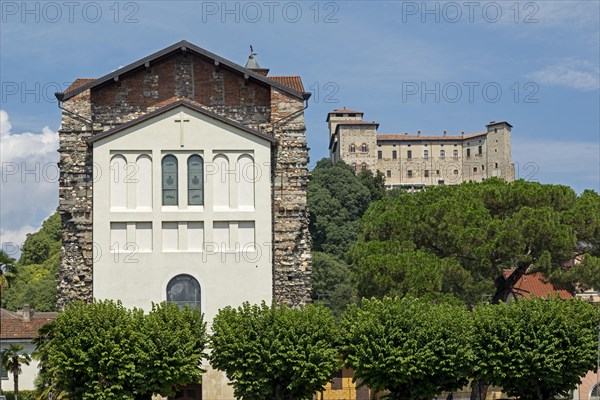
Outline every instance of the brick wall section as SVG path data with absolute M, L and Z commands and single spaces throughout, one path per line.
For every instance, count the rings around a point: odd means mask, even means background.
M 255 129 L 273 133 L 273 122 L 303 108 L 303 101 L 263 84 L 245 80 L 238 72 L 216 67 L 213 61 L 191 53 L 180 53 L 152 63 L 149 68 L 134 71 L 70 99 L 63 104 L 64 108 L 94 121 L 95 134 L 139 117 L 155 109 L 153 105 L 174 97 L 188 98 L 202 104 L 209 110 Z M 273 184 L 275 189 L 273 215 L 275 237 L 274 250 L 274 299 L 292 306 L 302 305 L 310 300 L 310 274 L 311 268 L 306 197 L 308 151 L 303 112 L 295 118 L 286 120 L 275 125 L 275 134 L 279 142 L 273 152 Z M 61 261 L 58 289 L 58 308 L 63 309 L 66 304 L 76 300 L 91 301 L 93 272 L 92 201 L 93 163 L 91 149 L 84 141 L 92 134 L 90 125 L 77 120 L 63 112 L 59 150 L 61 157 L 60 163 L 59 206 L 63 230 Z M 97 256 L 106 256 L 108 249 L 96 249 Z

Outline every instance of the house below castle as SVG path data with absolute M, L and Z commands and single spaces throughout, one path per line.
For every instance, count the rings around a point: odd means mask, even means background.
M 445 130 L 443 135 L 431 136 L 422 135 L 419 130 L 416 135 L 402 134 L 378 134 L 378 122 L 363 120 L 364 112 L 347 109 L 338 109 L 329 113 L 327 119 L 330 134 L 329 147 L 330 158 L 334 163 L 341 160 L 354 167 L 357 172 L 363 168 L 384 173 L 387 188 L 403 187 L 408 188 L 417 188 L 434 185 L 457 184 L 468 181 L 481 181 L 495 176 L 510 182 L 515 178 L 514 165 L 511 158 L 511 125 L 507 122 L 490 122 L 484 131 L 470 134 L 448 135 Z

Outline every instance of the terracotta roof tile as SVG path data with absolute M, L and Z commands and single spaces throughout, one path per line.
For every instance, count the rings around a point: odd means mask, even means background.
M 304 92 L 303 84 L 300 76 L 267 76 L 267 78 L 296 91 L 302 93 Z
M 401 141 L 404 140 L 450 140 L 454 141 L 459 140 L 463 140 L 483 136 L 487 134 L 487 132 L 477 132 L 479 133 L 467 134 L 462 136 L 458 135 L 450 136 L 438 136 L 440 135 L 432 136 L 421 136 L 417 135 L 397 134 L 377 134 L 377 140 Z
M 574 298 L 573 294 L 566 290 L 560 288 L 546 280 L 541 272 L 525 275 L 516 283 L 513 290 L 513 294 L 517 297 L 529 298 L 536 297 L 541 297 L 543 298 L 557 295 L 562 299 L 572 299 Z M 504 278 L 508 278 L 511 274 L 513 270 L 504 270 L 503 273 Z
M 30 319 L 27 323 L 20 314 L 3 309 L 0 309 L 1 323 L 1 328 L 0 337 L 3 339 L 26 339 L 31 340 L 38 336 L 38 330 L 47 324 L 55 320 L 57 314 L 53 312 L 32 312 Z
M 95 78 L 77 78 L 65 91 L 65 93 L 68 92 L 75 90 L 87 84 L 96 80 Z

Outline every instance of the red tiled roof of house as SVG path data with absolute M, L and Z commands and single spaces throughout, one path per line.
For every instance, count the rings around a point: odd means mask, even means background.
M 303 93 L 304 89 L 302 81 L 300 76 L 267 76 L 267 78 L 273 80 L 278 83 L 285 86 L 290 88 L 298 92 Z
M 87 84 L 96 80 L 95 78 L 77 78 L 65 91 L 65 93 L 68 92 L 75 90 Z
M 23 316 L 18 313 L 10 311 L 4 309 L 0 309 L 1 323 L 1 328 L 0 337 L 3 339 L 33 339 L 38 336 L 38 330 L 49 323 L 54 321 L 57 313 L 51 312 L 31 312 L 30 320 L 26 322 Z
M 519 279 L 513 289 L 513 294 L 517 297 L 529 298 L 536 297 L 540 297 L 544 298 L 557 295 L 562 299 L 572 299 L 574 298 L 573 294 L 566 290 L 562 289 L 547 281 L 541 272 L 525 275 Z M 504 270 L 503 273 L 504 278 L 508 278 L 511 274 L 513 270 Z
M 418 135 L 396 134 L 377 134 L 377 140 L 401 141 L 404 140 L 452 140 L 452 141 L 468 139 L 486 135 L 488 132 L 480 132 L 476 133 L 463 135 L 458 135 L 448 136 L 450 135 L 442 136 L 422 136 Z

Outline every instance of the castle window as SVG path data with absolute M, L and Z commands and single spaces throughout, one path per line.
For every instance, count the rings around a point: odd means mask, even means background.
M 429 177 L 429 170 L 424 170 L 424 177 Z
M 498 163 L 495 163 L 495 167 L 496 169 L 500 166 L 499 165 Z
M 423 157 L 426 159 L 428 159 L 429 155 L 429 152 L 426 148 L 423 152 Z
M 445 150 L 441 149 L 440 152 L 440 158 L 445 158 Z
M 363 143 L 361 146 L 361 151 L 363 152 L 367 152 L 368 150 L 367 144 Z
M 454 158 L 458 158 L 459 154 L 458 155 L 458 150 L 453 150 L 453 156 Z
M 408 170 L 407 173 L 407 175 L 409 178 L 413 177 L 413 172 L 412 170 Z
M 382 159 L 382 152 L 380 149 L 378 152 L 378 159 Z
M 189 275 L 178 275 L 169 281 L 167 288 L 167 302 L 176 304 L 181 308 L 188 306 L 193 309 L 194 308 L 201 310 L 201 292 L 199 283 L 195 278 Z
M 482 146 L 478 146 L 478 154 L 481 155 L 482 155 Z
M 363 162 L 361 165 L 361 170 L 366 170 L 367 168 L 367 164 Z
M 176 157 L 172 155 L 166 155 L 162 160 L 162 205 L 167 206 L 178 205 L 178 162 Z
M 436 175 L 440 176 L 438 175 L 440 175 L 440 170 L 436 170 Z
M 193 155 L 188 158 L 187 163 L 188 171 L 187 169 L 188 189 L 188 205 L 203 205 L 204 184 L 203 167 L 203 159 L 198 155 Z
M 408 150 L 407 153 L 407 157 L 408 159 L 412 159 L 412 150 Z
M 467 149 L 467 157 L 468 159 L 471 155 L 471 153 L 470 149 Z
M 391 170 L 387 170 L 386 173 L 386 174 L 389 179 L 392 175 L 392 174 Z
M 356 151 L 356 147 L 353 143 L 351 146 L 350 144 L 350 150 L 349 148 L 350 153 L 355 153 Z
M 351 117 L 356 117 L 356 114 L 354 113 L 349 113 L 348 116 Z
M 343 114 L 342 113 L 338 113 L 337 112 L 336 117 L 343 117 Z
M 481 167 L 482 171 L 485 170 L 485 165 L 482 165 L 482 169 Z
M 453 172 L 454 175 L 458 175 L 459 171 L 455 169 Z
M 474 174 L 475 173 L 478 171 L 477 167 L 474 167 L 473 170 Z
M 394 150 L 392 152 L 392 159 L 397 159 L 397 152 L 398 151 Z

